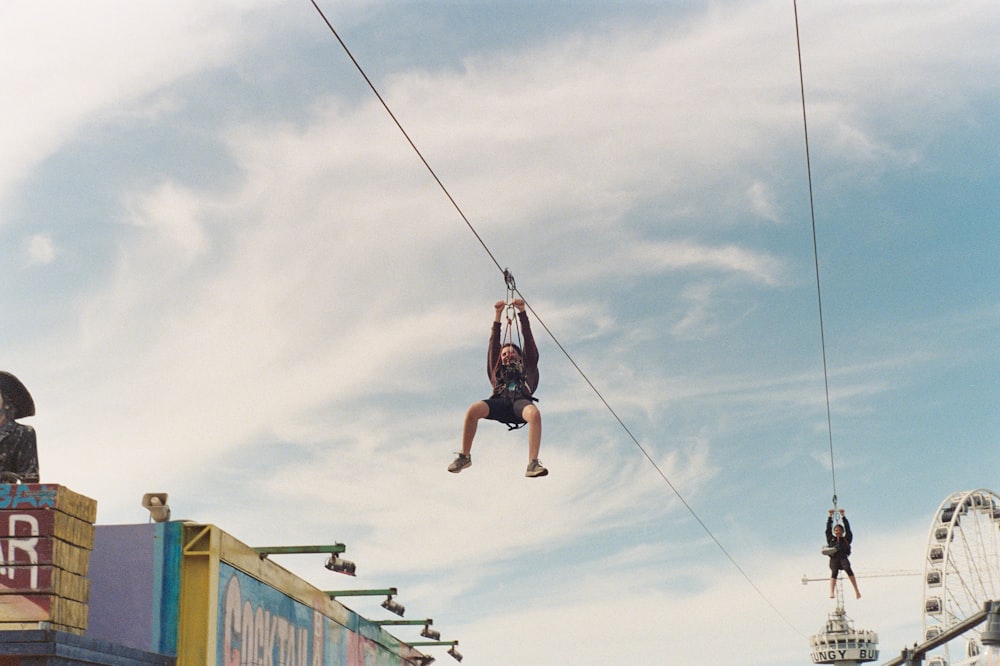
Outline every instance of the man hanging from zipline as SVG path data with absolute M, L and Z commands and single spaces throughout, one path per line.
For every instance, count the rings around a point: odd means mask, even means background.
M 473 403 L 466 412 L 462 436 L 462 450 L 448 468 L 449 472 L 458 473 L 471 465 L 471 448 L 480 420 L 487 419 L 507 424 L 510 430 L 528 424 L 528 463 L 525 477 L 539 477 L 547 475 L 548 471 L 538 459 L 542 428 L 540 412 L 534 403 L 537 399 L 533 397 L 539 381 L 538 362 L 539 355 L 530 327 L 524 300 L 518 298 L 511 301 L 510 306 L 505 300 L 495 303 L 495 315 L 488 347 L 487 370 L 494 391 L 490 398 Z M 511 341 L 501 341 L 501 320 L 504 310 L 512 307 L 516 308 L 520 329 L 523 333 L 523 350 Z M 511 322 L 508 317 L 508 335 Z

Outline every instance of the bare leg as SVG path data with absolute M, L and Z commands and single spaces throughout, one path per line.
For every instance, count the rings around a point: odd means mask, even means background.
M 540 412 L 534 404 L 529 404 L 522 409 L 521 417 L 528 423 L 529 462 L 538 458 L 540 449 L 542 430 L 542 425 Z
M 474 438 L 476 434 L 479 420 L 488 417 L 489 413 L 489 407 L 484 401 L 478 401 L 470 406 L 466 414 L 463 427 L 462 448 L 462 453 L 468 456 L 470 454 Z
M 835 598 L 836 580 L 836 578 L 831 578 L 830 581 L 830 599 Z
M 860 599 L 861 595 L 859 591 L 855 576 L 851 575 L 849 579 L 853 587 L 856 594 L 856 598 Z

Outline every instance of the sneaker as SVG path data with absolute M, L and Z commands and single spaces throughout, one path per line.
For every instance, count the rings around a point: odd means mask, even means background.
M 531 478 L 545 476 L 548 474 L 548 470 L 542 465 L 539 459 L 534 459 L 529 464 L 526 471 L 525 476 Z
M 448 471 L 454 473 L 459 473 L 464 469 L 470 467 L 472 463 L 470 455 L 459 453 L 456 459 L 448 466 Z

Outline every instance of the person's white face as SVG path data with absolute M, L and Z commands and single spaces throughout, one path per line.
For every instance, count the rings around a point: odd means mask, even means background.
M 834 528 L 834 535 L 838 537 L 843 536 L 844 532 L 843 528 L 839 526 L 838 526 Z
M 521 360 L 521 357 L 515 348 L 508 346 L 501 349 L 501 363 L 505 365 Z

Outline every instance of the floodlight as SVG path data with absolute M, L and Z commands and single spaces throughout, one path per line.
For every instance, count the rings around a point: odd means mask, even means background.
M 447 651 L 450 656 L 452 656 L 456 661 L 460 662 L 463 660 L 463 656 L 458 652 L 455 646 L 453 646 Z
M 441 636 L 440 632 L 437 631 L 430 628 L 429 624 L 425 624 L 420 634 L 421 636 L 435 641 L 440 640 Z
M 325 566 L 328 570 L 346 575 L 355 576 L 356 566 L 354 562 L 341 558 L 337 554 L 332 554 L 325 564 Z
M 392 595 L 391 594 L 387 596 L 386 600 L 382 602 L 381 606 L 385 609 L 401 617 L 405 614 L 405 607 L 392 599 Z

